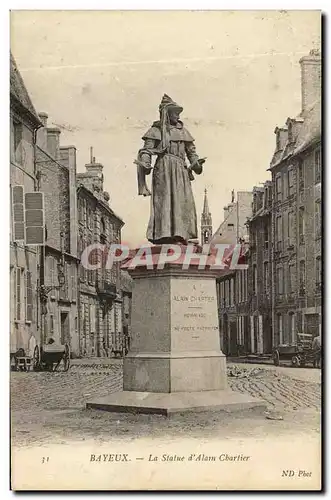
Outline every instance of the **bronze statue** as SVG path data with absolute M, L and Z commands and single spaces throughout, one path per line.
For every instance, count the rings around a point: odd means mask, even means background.
M 159 107 L 160 120 L 153 123 L 151 128 L 143 135 L 144 147 L 138 151 L 138 157 L 136 161 L 138 178 L 138 195 L 151 196 L 151 212 L 147 232 L 147 239 L 154 244 L 169 243 L 181 243 L 186 244 L 190 240 L 196 239 L 198 235 L 196 210 L 191 186 L 191 182 L 194 178 L 193 172 L 200 175 L 205 158 L 199 159 L 195 148 L 194 139 L 178 118 L 184 109 L 165 94 Z M 153 168 L 151 193 L 146 184 L 146 175 L 150 174 Z M 152 158 L 155 154 L 156 158 L 154 168 L 152 164 Z M 189 165 L 185 162 L 187 157 Z

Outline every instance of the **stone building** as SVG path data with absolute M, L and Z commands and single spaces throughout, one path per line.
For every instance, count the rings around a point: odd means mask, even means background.
M 79 314 L 80 336 L 80 353 L 84 356 L 109 356 L 114 352 L 123 352 L 123 305 L 121 287 L 120 263 L 116 263 L 109 269 L 104 267 L 94 270 L 87 270 L 81 262 L 79 280 L 80 305 Z M 109 204 L 109 194 L 103 190 L 103 165 L 95 162 L 95 158 L 91 155 L 90 163 L 85 165 L 86 172 L 77 174 L 78 222 L 78 252 L 81 257 L 85 248 L 94 243 L 100 243 L 107 246 L 121 242 L 121 229 L 125 223 L 114 213 Z
M 217 281 L 217 289 L 219 312 L 219 318 L 220 340 L 222 351 L 227 355 L 235 355 L 248 350 L 249 335 L 250 329 L 250 313 L 248 297 L 248 269 L 234 270 L 229 269 L 226 271 L 222 271 Z M 246 222 L 252 213 L 252 193 L 241 191 L 237 193 L 237 200 L 236 202 L 233 191 L 231 203 L 224 207 L 224 219 L 215 233 L 212 239 L 212 244 L 226 244 L 231 245 L 238 244 L 242 244 L 245 249 L 248 247 L 248 239 Z
M 15 352 L 21 348 L 25 350 L 26 354 L 30 354 L 31 348 L 39 338 L 40 322 L 36 290 L 38 290 L 39 235 L 42 243 L 42 226 L 40 225 L 33 230 L 31 224 L 35 222 L 34 216 L 36 211 L 38 216 L 42 215 L 40 210 L 30 211 L 29 200 L 42 208 L 42 197 L 37 191 L 37 183 L 35 157 L 36 131 L 42 125 L 29 96 L 13 56 L 10 60 L 10 183 L 11 205 L 10 242 L 10 351 Z
M 37 135 L 36 158 L 38 185 L 38 189 L 44 193 L 44 205 L 46 229 L 45 246 L 41 249 L 40 282 L 44 287 L 44 306 L 41 310 L 42 318 L 41 324 L 43 341 L 46 342 L 51 336 L 59 344 L 69 343 L 73 357 L 79 355 L 78 295 L 77 216 L 76 161 L 76 150 L 74 146 L 60 147 L 60 129 L 47 126 L 47 113 L 40 113 L 39 117 L 43 125 L 38 131 Z
M 232 194 L 232 198 L 230 203 L 224 207 L 224 217 L 222 222 L 214 234 L 212 239 L 213 243 L 227 243 L 232 244 L 237 242 L 241 239 L 245 239 L 247 236 L 247 230 L 246 223 L 252 212 L 252 192 L 242 191 L 237 192 L 235 202 L 235 193 L 233 190 Z
M 249 238 L 248 279 L 248 287 L 249 289 L 248 298 L 250 313 L 250 326 L 249 337 L 246 341 L 247 352 L 257 354 L 268 353 L 272 352 L 272 267 L 272 182 L 267 180 L 263 187 L 258 186 L 253 188 L 252 217 L 248 220 Z
M 270 166 L 274 192 L 272 221 L 273 253 L 272 309 L 273 313 L 273 344 L 295 342 L 297 332 L 304 332 L 317 335 L 320 330 L 321 320 L 321 290 L 322 286 L 321 269 L 321 173 L 322 169 L 321 140 L 321 58 L 318 52 L 313 51 L 300 60 L 301 72 L 302 108 L 298 117 L 287 119 L 285 126 L 276 128 L 276 148 Z

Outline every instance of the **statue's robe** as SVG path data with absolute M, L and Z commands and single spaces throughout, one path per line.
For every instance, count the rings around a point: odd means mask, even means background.
M 191 239 L 196 239 L 198 235 L 196 209 L 191 186 L 193 178 L 192 170 L 199 174 L 203 171 L 198 161 L 193 137 L 184 127 L 181 121 L 175 126 L 171 126 L 168 132 L 166 151 L 160 152 L 155 151 L 160 151 L 161 133 L 159 122 L 155 122 L 143 137 L 144 146 L 139 157 L 141 162 L 144 166 L 146 173 L 150 172 L 153 155 L 158 154 L 153 170 L 152 180 L 151 211 L 147 232 L 147 238 L 151 243 L 173 242 L 177 241 L 185 243 Z M 187 167 L 186 157 L 191 165 Z

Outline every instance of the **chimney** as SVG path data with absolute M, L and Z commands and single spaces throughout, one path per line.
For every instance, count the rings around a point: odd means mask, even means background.
M 314 103 L 320 99 L 321 91 L 321 56 L 319 50 L 311 50 L 308 56 L 305 56 L 300 59 L 301 71 L 301 83 L 302 105 L 302 109 L 301 114 L 303 114 L 312 107 Z
M 60 134 L 61 132 L 59 128 L 55 127 L 51 128 L 47 128 L 47 152 L 55 159 L 59 159 L 60 153 Z
M 276 127 L 276 130 L 275 128 L 274 132 L 276 136 L 276 153 L 277 151 L 281 151 L 285 148 L 287 140 L 288 140 L 288 131 L 287 127 Z
M 60 161 L 63 165 L 67 167 L 69 172 L 69 199 L 70 221 L 70 252 L 73 256 L 77 256 L 78 229 L 77 222 L 77 184 L 76 180 L 77 176 L 76 167 L 76 148 L 73 146 L 61 146 L 60 149 Z
M 96 164 L 95 159 L 96 158 L 91 155 L 90 161 L 91 162 L 85 165 L 87 175 L 89 173 L 89 177 L 92 182 L 93 185 L 101 192 L 103 192 L 103 166 L 101 163 L 97 163 Z
M 44 112 L 40 112 L 38 115 L 43 126 L 37 130 L 37 145 L 42 149 L 47 152 L 47 129 L 46 131 L 48 115 Z

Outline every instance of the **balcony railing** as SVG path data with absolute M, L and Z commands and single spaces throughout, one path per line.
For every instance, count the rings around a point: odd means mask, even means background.
M 116 298 L 117 294 L 116 284 L 111 283 L 104 280 L 103 280 L 99 282 L 98 281 L 96 288 L 99 295 L 105 297 L 103 298 L 108 298 L 112 299 Z

